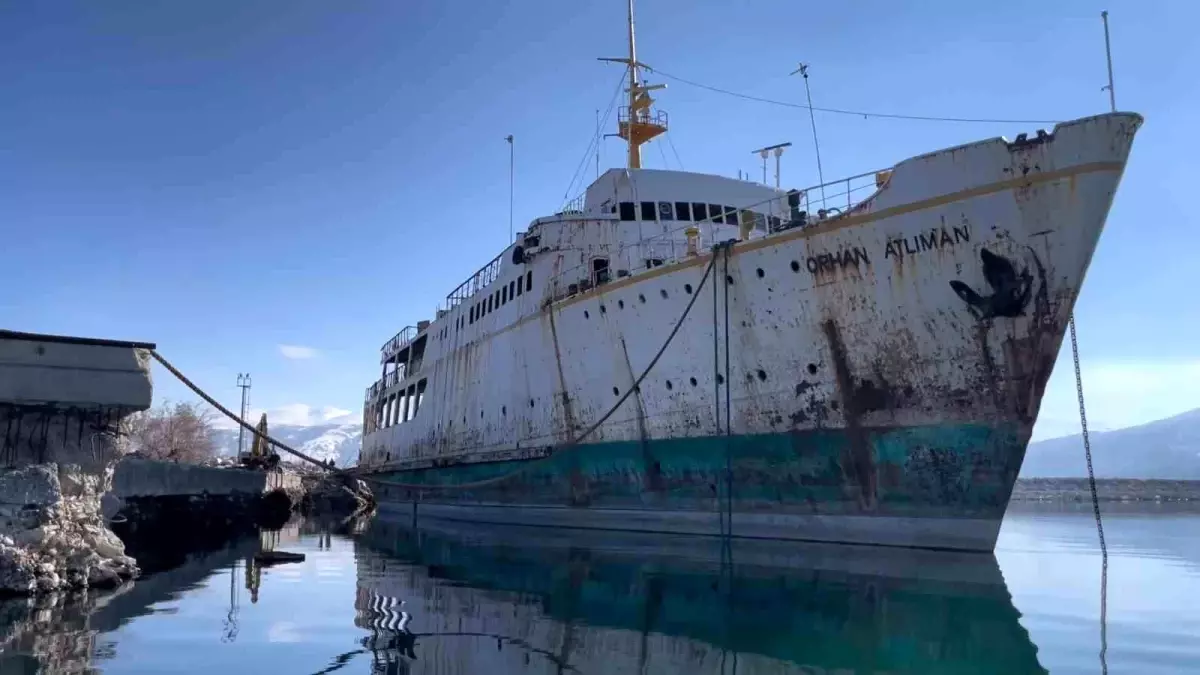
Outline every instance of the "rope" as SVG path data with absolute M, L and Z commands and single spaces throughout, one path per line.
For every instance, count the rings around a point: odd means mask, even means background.
M 673 340 L 694 305 L 700 290 L 708 280 L 716 263 L 717 256 L 715 252 L 694 294 L 662 346 L 633 384 L 608 412 L 583 432 L 542 460 L 531 462 L 509 473 L 487 479 L 466 483 L 444 485 L 430 484 L 413 484 L 387 481 L 367 476 L 353 476 L 379 485 L 417 490 L 466 490 L 495 484 L 527 472 L 531 469 L 547 462 L 556 455 L 575 446 L 593 433 L 613 415 L 633 393 L 638 391 L 641 383 L 650 373 Z M 324 463 L 260 431 L 224 406 L 204 391 L 155 350 L 151 348 L 150 354 L 165 368 L 196 394 L 223 414 L 254 435 L 299 458 L 337 474 L 348 476 L 353 475 L 341 469 L 331 469 Z
M 1017 124 L 1040 124 L 1051 125 L 1059 122 L 1052 120 L 1021 120 L 927 116 L 885 113 L 878 113 L 832 108 L 825 108 L 764 98 L 740 93 L 689 80 L 648 66 L 643 66 L 646 70 L 679 82 L 718 93 L 753 101 L 786 107 L 836 114 L 860 116 L 866 118 L 898 119 L 902 120 L 968 123 Z
M 593 153 L 593 147 L 600 147 L 602 137 L 599 133 L 591 139 L 584 153 L 580 163 L 577 167 L 563 197 L 564 204 L 568 203 L 577 180 L 581 178 L 581 171 Z M 608 120 L 616 104 L 617 98 L 621 91 L 629 67 L 623 70 L 601 123 L 601 131 Z
M 1106 607 L 1108 556 L 1095 479 L 1086 414 L 1079 356 L 1075 321 L 1073 313 L 1069 321 L 1070 335 L 1076 382 L 1083 441 L 1087 466 L 1090 491 L 1102 557 L 1101 594 L 1100 601 L 1101 645 L 1100 657 L 1103 673 L 1107 673 L 1106 653 L 1107 649 L 1106 630 Z
M 330 469 L 325 463 L 295 449 L 280 441 L 260 432 L 257 428 L 239 417 L 201 389 L 154 349 L 150 349 L 149 353 L 165 368 L 196 394 L 223 414 L 257 437 L 299 458 L 328 470 Z M 339 469 L 336 473 L 345 473 Z
M 527 463 L 514 471 L 494 477 L 466 483 L 450 484 L 422 484 L 404 483 L 364 477 L 364 479 L 383 486 L 414 490 L 467 490 L 496 484 L 525 473 L 552 460 L 557 455 L 578 445 L 607 421 L 612 415 L 616 413 L 628 398 L 638 391 L 643 380 L 648 376 L 671 343 L 692 309 L 701 290 L 709 279 L 716 262 L 716 254 L 714 253 L 697 288 L 665 341 L 645 369 L 632 385 L 604 415 L 583 432 L 558 448 L 548 456 L 539 460 Z

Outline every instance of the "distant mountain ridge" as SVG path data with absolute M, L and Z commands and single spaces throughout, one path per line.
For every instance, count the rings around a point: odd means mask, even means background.
M 1093 458 L 1093 468 L 1097 478 L 1200 480 L 1200 408 L 1171 417 L 1137 426 L 1107 432 L 1090 432 L 1089 437 Z M 1088 475 L 1081 434 L 1045 440 L 1030 444 L 1021 472 L 1023 478 L 1046 477 L 1080 477 Z
M 268 433 L 273 437 L 297 450 L 322 461 L 334 460 L 336 466 L 345 467 L 356 465 L 361 445 L 362 427 L 360 422 L 345 422 L 340 421 L 325 424 L 309 425 L 275 425 L 268 423 Z M 214 432 L 219 455 L 233 456 L 237 453 L 238 429 L 218 428 Z M 254 436 L 247 432 L 244 439 L 244 447 L 248 450 Z M 281 452 L 284 461 L 302 461 L 287 453 Z

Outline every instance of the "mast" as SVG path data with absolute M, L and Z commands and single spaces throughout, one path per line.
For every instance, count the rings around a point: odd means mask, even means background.
M 639 69 L 647 67 L 637 62 L 633 0 L 628 0 L 628 40 L 629 54 L 627 58 L 602 58 L 598 60 L 626 64 L 628 70 L 629 80 L 627 105 L 618 110 L 618 136 L 627 141 L 628 147 L 627 167 L 633 169 L 641 169 L 641 160 L 640 147 L 654 138 L 667 131 L 667 116 L 663 111 L 652 112 L 653 98 L 649 95 L 650 91 L 667 88 L 665 84 L 649 85 L 640 82 Z

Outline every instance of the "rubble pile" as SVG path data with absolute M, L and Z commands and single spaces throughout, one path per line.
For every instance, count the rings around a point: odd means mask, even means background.
M 26 594 L 93 587 L 113 586 L 138 574 L 137 563 L 126 554 L 122 541 L 106 527 L 101 515 L 100 501 L 111 485 L 112 467 L 100 472 L 85 472 L 77 464 L 34 464 L 0 472 L 0 593 Z
M 323 472 L 309 474 L 302 477 L 304 493 L 301 509 L 304 513 L 313 514 L 348 516 L 367 512 L 375 506 L 374 496 L 365 482 L 342 474 Z

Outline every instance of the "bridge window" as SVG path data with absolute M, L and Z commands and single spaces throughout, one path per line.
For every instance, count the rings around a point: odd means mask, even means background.
M 737 212 L 733 207 L 727 206 L 723 206 L 725 223 L 729 225 L 738 225 Z
M 708 204 L 708 215 L 710 220 L 715 223 L 721 223 L 723 215 L 723 207 L 716 204 Z
M 471 305 L 468 312 L 468 325 L 474 324 L 475 319 L 475 313 L 476 307 Z
M 532 290 L 532 271 L 527 271 L 526 276 L 526 290 L 527 292 Z
M 674 220 L 674 212 L 672 202 L 658 202 L 658 214 L 659 220 Z
M 646 221 L 656 221 L 656 206 L 655 202 L 648 201 L 640 202 L 641 220 Z
M 702 203 L 692 203 L 692 211 L 693 217 L 696 222 L 701 222 L 707 220 L 707 205 Z
M 490 314 L 492 310 L 493 306 L 493 296 L 489 295 L 486 302 L 486 307 L 485 314 Z
M 522 277 L 521 279 L 519 276 L 515 283 L 516 287 L 515 290 L 517 296 L 521 296 L 523 292 L 523 288 L 524 286 Z
M 632 221 L 636 220 L 636 213 L 635 204 L 631 202 L 622 202 L 619 204 L 620 220 L 625 221 Z
M 609 262 L 607 258 L 598 257 L 592 260 L 592 280 L 595 285 L 607 283 L 610 279 Z
M 686 202 L 675 202 L 675 215 L 677 220 L 686 221 L 691 221 L 691 213 L 690 204 Z
M 502 305 L 507 304 L 508 298 L 508 290 L 507 286 L 503 286 L 501 290 L 501 297 L 500 304 Z
M 508 295 L 510 299 L 516 297 L 515 293 L 516 287 L 516 281 L 510 281 L 508 288 Z

